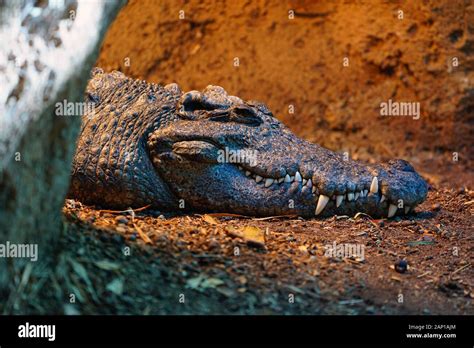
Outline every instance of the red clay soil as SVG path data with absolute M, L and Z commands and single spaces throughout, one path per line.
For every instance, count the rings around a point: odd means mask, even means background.
M 64 209 L 67 222 L 58 260 L 58 271 L 53 277 L 35 282 L 45 284 L 40 303 L 19 299 L 10 308 L 20 313 L 148 314 L 474 314 L 473 230 L 472 151 L 474 107 L 473 67 L 474 4 L 467 1 L 427 1 L 397 2 L 229 1 L 192 0 L 187 2 L 171 1 L 132 1 L 123 9 L 107 34 L 97 65 L 107 70 L 116 69 L 134 77 L 164 84 L 176 81 L 183 90 L 201 89 L 209 84 L 222 85 L 230 94 L 267 103 L 276 116 L 300 136 L 337 151 L 349 151 L 353 158 L 371 161 L 400 157 L 410 161 L 427 179 L 432 187 L 427 201 L 418 207 L 416 213 L 391 220 L 373 220 L 366 216 L 306 220 L 299 218 L 260 219 L 172 214 L 147 210 L 131 213 L 107 212 L 69 200 Z M 380 116 L 380 103 L 389 101 L 420 102 L 421 118 Z M 357 244 L 364 247 L 364 257 L 325 256 L 325 245 Z M 75 305 L 64 301 L 64 293 L 79 293 Z M 243 231 L 252 232 L 253 243 Z
M 64 210 L 68 221 L 68 237 L 61 247 L 65 259 L 77 260 L 84 272 L 71 267 L 71 274 L 89 274 L 91 286 L 79 279 L 71 281 L 82 294 L 82 301 L 65 310 L 89 314 L 384 314 L 474 314 L 473 223 L 474 191 L 442 189 L 430 191 L 428 201 L 419 206 L 416 213 L 392 220 L 372 220 L 365 216 L 354 218 L 343 216 L 323 220 L 294 218 L 259 219 L 203 215 L 175 215 L 145 210 L 134 214 L 93 209 L 69 200 Z M 364 252 L 353 257 L 341 257 L 327 254 L 327 245 L 360 244 Z M 237 236 L 234 232 L 245 227 L 261 233 L 261 240 L 255 237 Z M 69 287 L 63 284 L 53 291 L 62 295 Z M 131 255 L 124 255 L 127 246 L 132 248 Z M 184 294 L 185 302 L 181 304 L 180 297 Z

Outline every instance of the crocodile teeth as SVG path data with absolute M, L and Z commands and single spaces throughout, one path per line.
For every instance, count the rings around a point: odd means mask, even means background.
M 286 179 L 282 177 L 283 178 L 279 178 L 278 181 L 278 183 L 281 183 Z
M 305 186 L 307 182 L 307 179 L 303 179 L 302 185 Z
M 390 218 L 394 216 L 397 211 L 398 207 L 396 205 L 390 204 L 388 212 L 388 218 Z
M 405 206 L 404 210 L 406 215 L 407 214 L 408 214 L 410 210 L 410 207 L 409 206 Z
M 329 197 L 321 194 L 319 197 L 317 205 L 315 212 L 315 215 L 318 215 L 323 211 L 327 204 L 329 200 Z
M 337 195 L 336 200 L 336 207 L 339 207 L 341 204 L 344 198 L 344 195 Z
M 354 193 L 350 192 L 352 193 L 348 193 L 347 195 L 348 199 L 348 201 L 353 201 L 354 199 Z
M 300 171 L 297 171 L 294 178 L 296 180 L 294 181 L 301 182 L 302 182 L 302 178 L 300 173 L 298 172 Z
M 256 182 L 258 183 L 262 181 L 263 179 L 264 178 L 258 175 L 255 177 Z
M 368 195 L 368 190 L 363 190 L 364 196 L 365 197 L 369 196 Z
M 359 198 L 360 194 L 359 192 L 355 192 L 354 199 L 355 201 Z
M 295 180 L 295 176 L 290 176 L 290 182 L 293 182 Z
M 365 197 L 364 194 L 363 190 L 361 190 L 360 193 L 360 197 Z
M 312 189 L 312 193 L 315 193 L 317 188 L 315 187 L 317 186 L 313 186 Z
M 251 174 L 251 172 L 250 171 L 246 171 L 245 174 L 246 176 L 250 176 Z
M 265 187 L 269 187 L 273 184 L 274 180 L 275 179 L 269 178 L 268 177 L 265 181 Z
M 383 195 L 382 195 L 379 203 L 382 203 L 385 199 L 386 197 Z
M 308 179 L 307 183 L 307 187 L 310 188 L 312 187 L 312 180 L 310 179 Z
M 238 169 L 242 171 L 243 169 L 243 167 L 242 166 L 238 166 Z
M 284 179 L 284 182 L 288 183 L 291 182 L 291 179 L 289 175 L 287 174 Z
M 375 176 L 372 181 L 370 188 L 370 192 L 375 194 L 376 193 L 378 192 L 378 178 Z

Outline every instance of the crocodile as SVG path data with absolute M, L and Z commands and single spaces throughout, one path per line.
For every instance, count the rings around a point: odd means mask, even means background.
M 68 196 L 87 204 L 105 207 L 122 208 L 149 206 L 158 210 L 204 212 L 223 212 L 255 216 L 294 215 L 305 217 L 352 216 L 360 212 L 375 217 L 390 217 L 412 213 L 415 207 L 427 198 L 428 185 L 407 161 L 397 159 L 382 163 L 371 164 L 353 160 L 341 153 L 334 152 L 298 137 L 276 118 L 265 104 L 257 101 L 246 101 L 228 94 L 222 87 L 210 85 L 201 91 L 184 92 L 174 83 L 164 86 L 131 78 L 118 71 L 107 73 L 96 67 L 92 72 L 85 94 L 85 102 L 92 105 L 82 117 L 82 124 L 72 165 L 71 183 Z

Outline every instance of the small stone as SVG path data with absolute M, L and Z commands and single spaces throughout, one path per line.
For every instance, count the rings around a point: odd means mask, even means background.
M 441 210 L 441 207 L 439 203 L 434 203 L 432 206 L 432 210 L 434 211 L 438 211 Z
M 116 232 L 121 233 L 126 233 L 127 229 L 126 228 L 122 226 L 118 226 L 117 228 L 116 226 Z
M 120 224 L 127 224 L 129 220 L 124 216 L 122 215 L 120 215 L 115 218 L 115 221 Z
M 135 241 L 137 238 L 137 233 L 134 233 L 130 235 L 129 240 L 131 241 Z
M 399 273 L 405 273 L 408 267 L 408 262 L 405 260 L 400 260 L 396 262 L 394 266 L 395 270 Z

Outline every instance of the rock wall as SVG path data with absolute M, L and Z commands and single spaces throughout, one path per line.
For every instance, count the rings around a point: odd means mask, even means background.
M 65 101 L 71 103 L 82 102 L 84 90 L 92 67 L 97 57 L 99 45 L 108 26 L 122 5 L 123 1 L 67 1 L 63 3 L 43 1 L 0 1 L 0 93 L 0 244 L 13 243 L 38 244 L 38 260 L 36 264 L 27 259 L 0 257 L 0 298 L 5 298 L 0 309 L 7 313 L 15 304 L 15 297 L 21 290 L 21 284 L 34 277 L 35 271 L 45 271 L 39 265 L 50 263 L 55 242 L 60 236 L 61 210 L 69 182 L 70 165 L 80 124 L 80 114 L 61 114 L 57 112 L 56 103 Z

